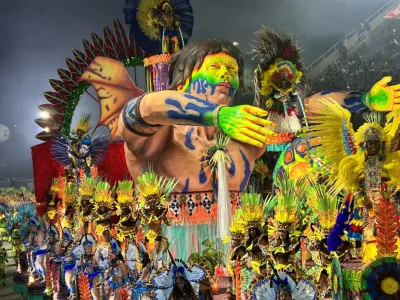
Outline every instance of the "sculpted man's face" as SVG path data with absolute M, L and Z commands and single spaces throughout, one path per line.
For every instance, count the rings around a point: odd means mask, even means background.
M 189 87 L 188 79 L 185 85 L 180 87 L 178 91 L 186 92 L 198 97 L 220 105 L 228 105 L 231 101 L 235 93 L 239 87 L 239 79 L 238 72 L 239 68 L 236 59 L 227 54 L 221 52 L 219 53 L 206 56 L 201 67 L 193 71 L 191 83 Z

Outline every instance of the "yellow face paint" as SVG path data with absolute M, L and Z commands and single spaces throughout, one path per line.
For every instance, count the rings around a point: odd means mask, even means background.
M 204 60 L 200 68 L 195 69 L 192 74 L 192 80 L 191 87 L 197 86 L 198 94 L 205 93 L 207 88 L 211 86 L 211 95 L 213 95 L 217 86 L 221 84 L 226 84 L 229 88 L 232 95 L 239 88 L 239 77 L 238 75 L 239 67 L 236 59 L 227 54 L 222 52 L 215 54 L 207 55 Z M 187 78 L 185 85 L 181 86 L 178 90 L 184 92 L 190 92 L 189 85 L 189 81 Z

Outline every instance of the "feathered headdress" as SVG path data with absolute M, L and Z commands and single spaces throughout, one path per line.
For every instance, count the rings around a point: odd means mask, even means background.
M 90 126 L 91 114 L 83 114 L 81 118 L 80 118 L 78 123 L 74 129 L 73 132 L 76 133 L 79 131 L 83 131 L 81 132 L 86 133 L 90 130 Z
M 156 200 L 162 203 L 168 202 L 169 197 L 179 180 L 171 179 L 164 177 L 160 177 L 156 175 L 156 173 L 151 170 L 149 172 L 145 172 L 140 176 L 138 178 L 138 185 L 136 189 L 136 193 L 138 200 L 140 206 L 145 206 L 147 201 L 152 201 Z
M 66 207 L 67 206 L 73 205 L 73 204 L 78 194 L 78 188 L 72 183 L 70 182 L 65 185 L 63 196 L 63 199 L 62 199 Z
M 232 240 L 243 240 L 245 236 L 246 233 L 245 228 L 245 223 L 242 218 L 242 210 L 238 209 L 237 209 L 234 216 L 232 217 L 231 222 L 229 229 L 231 235 L 230 238 Z M 226 240 L 227 241 L 230 239 Z
M 94 200 L 95 210 L 102 206 L 109 207 L 107 208 L 112 209 L 113 207 L 114 200 L 113 199 L 113 192 L 114 192 L 109 183 L 105 181 L 101 181 L 97 183 L 97 184 L 94 196 Z
M 335 224 L 338 211 L 338 207 L 340 203 L 340 199 L 336 196 L 330 193 L 329 192 L 325 184 L 310 183 L 308 190 L 307 188 L 308 198 L 308 203 L 310 207 L 312 207 L 313 212 L 318 216 L 317 220 L 320 226 L 323 231 L 328 232 L 332 229 Z
M 266 103 L 270 99 L 273 91 L 277 91 L 283 94 L 288 94 L 296 89 L 304 95 L 308 86 L 308 82 L 305 76 L 305 67 L 300 55 L 301 50 L 294 40 L 290 33 L 278 33 L 264 26 L 256 33 L 257 39 L 250 52 L 260 61 L 256 69 L 253 82 L 255 93 L 255 101 L 254 105 L 258 107 L 269 107 L 273 103 Z
M 296 181 L 287 177 L 281 176 L 278 180 L 278 189 L 275 190 L 277 202 L 274 208 L 275 213 L 275 217 L 273 221 L 274 225 L 272 232 L 282 229 L 288 230 L 292 232 L 299 227 L 301 221 L 306 222 L 307 220 L 310 222 L 307 218 L 311 211 L 309 206 L 306 210 L 304 206 L 306 199 L 306 192 L 307 186 L 305 178 L 302 178 Z
M 57 194 L 57 196 L 60 192 L 60 179 L 58 178 L 54 178 L 52 182 L 52 184 L 50 190 L 51 192 Z
M 118 184 L 118 188 L 117 192 L 118 198 L 117 197 L 118 202 L 120 205 L 124 205 L 132 203 L 133 199 L 133 195 L 134 191 L 133 186 L 133 181 L 129 181 L 127 180 L 125 181 L 119 181 Z
M 81 196 L 91 197 L 94 195 L 97 185 L 97 180 L 89 177 L 85 177 L 81 183 L 81 188 L 80 192 Z
M 242 194 L 241 198 L 242 202 L 242 206 L 240 209 L 241 218 L 245 224 L 245 229 L 252 228 L 261 228 L 264 224 L 268 214 L 270 213 L 275 204 L 275 198 L 273 197 L 266 198 L 263 202 L 261 199 L 261 194 L 255 193 L 251 188 L 250 191 L 251 192 Z

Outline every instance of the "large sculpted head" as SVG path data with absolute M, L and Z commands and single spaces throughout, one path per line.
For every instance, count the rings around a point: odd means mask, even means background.
M 174 56 L 171 62 L 174 66 L 172 82 L 168 89 L 177 90 L 188 93 L 211 102 L 222 105 L 227 105 L 231 103 L 235 93 L 239 89 L 244 89 L 243 68 L 243 58 L 240 51 L 232 42 L 213 39 L 202 39 L 189 44 L 181 51 Z

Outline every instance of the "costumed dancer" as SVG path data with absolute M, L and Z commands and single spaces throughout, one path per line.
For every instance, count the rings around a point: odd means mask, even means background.
M 253 285 L 251 295 L 251 299 L 258 300 L 270 300 L 274 299 L 285 300 L 316 300 L 318 296 L 318 293 L 314 284 L 309 280 L 304 278 L 297 280 L 292 276 L 285 271 L 279 270 L 274 269 L 274 275 L 268 278 L 262 279 L 258 281 Z
M 244 245 L 245 243 L 245 238 L 246 234 L 245 223 L 241 218 L 242 211 L 238 208 L 231 220 L 231 226 L 229 227 L 230 233 L 229 239 L 225 239 L 226 242 L 230 240 L 231 242 L 231 249 L 229 255 L 227 259 L 227 266 L 228 272 L 232 278 L 231 287 L 228 292 L 232 295 L 236 293 L 236 285 L 235 287 L 236 279 L 236 271 L 238 265 L 240 269 L 241 268 L 247 268 L 247 260 L 249 256 Z
M 303 100 L 307 96 L 308 88 L 308 82 L 306 78 L 304 64 L 300 55 L 301 50 L 290 33 L 278 33 L 266 27 L 262 27 L 256 34 L 257 40 L 251 51 L 259 61 L 254 77 L 253 84 L 255 95 L 254 106 L 262 108 L 268 111 L 267 119 L 275 124 L 277 127 L 266 127 L 279 132 L 285 132 L 297 134 L 301 131 L 302 123 L 298 111 L 298 106 L 300 106 L 300 111 L 307 123 Z M 276 151 L 281 152 L 287 145 L 287 143 L 273 144 L 271 140 L 267 148 L 268 151 Z
M 149 172 L 144 172 L 138 179 L 138 186 L 136 187 L 137 199 L 142 224 L 147 226 L 147 231 L 145 235 L 145 240 L 147 251 L 151 255 L 154 266 L 158 269 L 162 267 L 162 255 L 164 250 L 168 249 L 168 241 L 162 235 L 162 224 L 169 225 L 169 222 L 166 216 L 167 212 L 166 202 L 167 202 L 171 193 L 179 181 L 174 179 L 170 179 L 158 176 L 150 170 Z
M 205 268 L 199 265 L 193 265 L 189 268 L 182 260 L 176 260 L 171 258 L 172 262 L 169 267 L 169 268 L 158 273 L 152 278 L 152 284 L 154 289 L 152 292 L 152 299 L 159 300 L 175 300 L 182 299 L 199 300 L 199 288 L 200 282 L 207 277 L 207 272 Z
M 120 290 L 127 284 L 127 271 L 123 257 L 121 251 L 121 249 L 114 239 L 111 243 L 110 267 L 106 271 L 104 275 L 104 279 L 108 282 L 112 293 L 109 299 L 120 300 L 121 296 Z
M 9 238 L 10 234 L 7 229 L 7 219 L 5 215 L 0 212 L 0 284 L 1 286 L 5 286 L 7 279 L 5 273 L 5 265 L 8 261 L 8 257 L 6 249 L 3 246 L 4 241 L 8 241 L 8 236 Z
M 46 200 L 46 214 L 51 225 L 55 225 L 57 222 L 58 217 L 57 216 L 57 206 L 60 200 L 61 193 L 62 181 L 60 178 L 54 178 L 51 186 L 50 191 L 47 196 Z
M 113 194 L 114 192 L 114 188 L 111 188 L 110 183 L 103 181 L 97 182 L 96 190 L 94 196 L 92 200 L 94 207 L 92 215 L 95 222 L 95 233 L 99 241 L 111 242 L 111 235 L 110 218 L 113 212 L 114 204 Z
M 45 273 L 46 269 L 45 264 L 45 254 L 47 253 L 46 234 L 40 222 L 36 219 L 30 219 L 29 232 L 30 232 L 28 250 L 30 255 L 30 259 L 31 265 L 30 270 L 31 274 L 29 279 L 30 285 L 42 284 L 45 283 Z
M 117 238 L 122 244 L 123 252 L 126 248 L 129 242 L 135 243 L 136 240 L 137 226 L 136 226 L 139 219 L 137 208 L 137 204 L 134 200 L 134 195 L 133 181 L 119 181 L 118 184 L 116 210 L 117 215 L 120 217 L 118 224 L 116 225 L 117 231 Z
M 192 33 L 193 23 L 193 12 L 189 0 L 159 0 L 155 1 L 143 0 L 128 0 L 124 9 L 126 23 L 129 25 L 131 34 L 140 45 L 145 52 L 146 57 L 144 62 L 146 77 L 147 91 L 159 91 L 166 90 L 170 83 L 170 61 L 173 55 L 181 50 L 189 39 Z
M 93 199 L 96 189 L 98 182 L 98 180 L 92 177 L 88 177 L 84 176 L 80 183 L 80 188 L 79 193 L 80 195 L 78 203 L 78 207 L 79 217 L 82 223 L 83 232 L 90 233 L 92 217 L 93 207 Z
M 378 113 L 366 114 L 366 123 L 355 132 L 350 121 L 351 113 L 332 100 L 321 99 L 310 110 L 313 114 L 311 118 L 310 135 L 316 135 L 321 136 L 321 143 L 311 155 L 324 158 L 324 168 L 319 170 L 320 174 L 329 176 L 327 184 L 332 186 L 337 193 L 343 189 L 348 193 L 343 208 L 338 215 L 335 225 L 328 238 L 328 250 L 336 252 L 343 243 L 342 239 L 345 234 L 354 244 L 357 251 L 352 255 L 361 258 L 365 264 L 373 261 L 377 255 L 393 255 L 393 251 L 397 251 L 398 236 L 396 232 L 398 228 L 398 217 L 397 207 L 399 199 L 398 192 L 400 181 L 400 174 L 396 164 L 400 161 L 398 133 L 399 123 L 399 111 L 396 110 L 388 114 L 385 128 L 380 125 L 381 117 Z
M 242 200 L 242 205 L 240 208 L 241 213 L 241 218 L 245 224 L 245 227 L 247 231 L 247 238 L 245 242 L 246 250 L 249 251 L 250 255 L 252 261 L 258 261 L 263 259 L 263 253 L 259 245 L 260 239 L 263 234 L 263 228 L 268 217 L 275 203 L 275 199 L 270 197 L 265 199 L 265 201 L 261 201 L 261 194 L 249 192 L 243 194 L 241 198 Z
M 330 232 L 334 226 L 338 211 L 339 204 L 341 203 L 341 199 L 329 192 L 327 187 L 323 184 L 317 183 L 310 181 L 310 185 L 307 189 L 308 197 L 307 204 L 312 207 L 313 213 L 318 216 L 311 225 L 311 231 L 307 236 L 309 240 L 308 250 L 311 254 L 312 261 L 314 262 L 314 265 L 303 272 L 307 276 L 311 277 L 318 287 L 320 296 L 324 297 L 330 293 L 329 288 L 329 279 L 331 271 L 331 265 L 332 259 L 334 256 L 342 261 L 348 258 L 348 253 L 350 244 L 346 241 L 338 248 L 336 254 L 333 256 L 331 252 L 328 249 L 328 244 L 327 239 Z M 302 262 L 302 267 L 305 268 L 305 263 Z
M 280 270 L 284 270 L 292 274 L 295 270 L 301 266 L 301 260 L 296 255 L 301 246 L 301 237 L 304 231 L 316 216 L 310 217 L 311 209 L 305 205 L 307 198 L 306 190 L 307 186 L 305 179 L 297 181 L 284 177 L 278 178 L 278 189 L 275 190 L 276 204 L 274 208 L 274 218 L 270 220 L 268 235 L 270 241 L 269 246 L 269 250 L 272 256 L 275 269 Z
M 100 296 L 98 290 L 97 285 L 100 281 L 100 276 L 102 273 L 98 263 L 97 259 L 94 255 L 94 249 L 96 246 L 96 242 L 92 235 L 87 234 L 82 237 L 79 248 L 76 248 L 75 252 L 77 256 L 81 253 L 80 259 L 77 264 L 77 271 L 79 275 L 77 278 L 80 283 L 80 290 L 88 287 L 83 287 L 83 282 L 82 278 L 87 278 L 89 289 L 94 300 L 99 300 Z M 82 252 L 82 247 L 83 249 L 83 255 Z M 83 294 L 82 292 L 79 293 Z
M 58 136 L 54 139 L 54 143 L 51 150 L 56 160 L 61 163 L 64 167 L 68 168 L 68 172 L 72 173 L 79 182 L 80 178 L 80 170 L 83 170 L 87 178 L 91 176 L 91 168 L 99 163 L 102 159 L 103 153 L 107 150 L 108 142 L 107 138 L 104 136 L 97 136 L 92 138 L 88 133 L 91 129 L 90 124 L 91 114 L 84 114 L 80 119 L 78 123 L 72 132 L 72 137 L 62 136 Z
M 60 266 L 62 262 L 62 250 L 61 245 L 59 239 L 59 234 L 57 229 L 54 225 L 50 225 L 49 229 L 48 238 L 48 246 L 47 246 L 50 262 L 50 268 L 52 283 L 52 289 L 55 295 L 59 290 L 60 270 Z
M 69 228 L 62 228 L 61 250 L 61 254 L 62 268 L 63 266 L 62 272 L 60 269 L 60 296 L 62 296 L 61 286 L 65 286 L 63 285 L 64 281 L 68 290 L 69 298 L 72 300 L 76 300 L 76 293 L 73 281 L 76 263 L 76 258 L 73 251 L 72 252 L 74 239 Z

